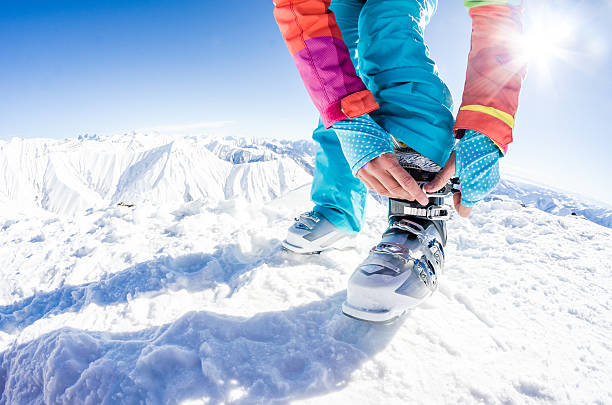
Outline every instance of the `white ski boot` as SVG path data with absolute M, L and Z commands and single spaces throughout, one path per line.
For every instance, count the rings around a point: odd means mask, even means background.
M 282 242 L 282 246 L 286 249 L 293 252 L 301 254 L 315 254 L 333 248 L 344 247 L 348 239 L 353 239 L 350 235 L 342 231 L 336 227 L 321 214 L 314 211 L 301 214 L 299 218 L 295 218 L 295 223 L 289 228 L 286 239 Z
M 347 289 L 347 301 L 341 306 L 344 314 L 355 319 L 377 323 L 390 323 L 421 303 L 437 290 L 439 276 L 443 273 L 444 259 L 443 247 L 446 243 L 446 227 L 444 221 L 450 218 L 451 210 L 450 206 L 444 205 L 444 197 L 453 191 L 453 185 L 449 183 L 439 192 L 429 195 L 430 201 L 426 208 L 415 202 L 389 199 L 389 227 L 383 235 L 381 242 L 372 249 L 366 259 L 356 270 L 350 278 Z M 405 161 L 398 155 L 399 161 L 421 185 L 431 181 L 440 167 L 415 152 L 410 152 L 415 155 L 407 159 L 412 162 L 425 159 L 434 165 L 423 165 L 419 161 L 418 168 Z M 430 167 L 432 171 L 422 170 Z

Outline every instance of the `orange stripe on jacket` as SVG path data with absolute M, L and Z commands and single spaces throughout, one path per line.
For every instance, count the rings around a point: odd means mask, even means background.
M 329 1 L 314 0 L 277 0 L 274 15 L 291 54 L 293 55 L 305 48 L 304 42 L 309 39 L 319 37 L 331 37 L 342 39 L 341 33 L 338 27 L 333 14 L 328 9 L 329 5 Z

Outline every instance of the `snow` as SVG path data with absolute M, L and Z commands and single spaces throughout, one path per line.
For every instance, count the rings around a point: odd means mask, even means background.
M 355 247 L 302 257 L 282 251 L 279 244 L 295 215 L 310 208 L 308 197 L 314 149 L 309 141 L 272 141 L 208 137 L 179 137 L 131 135 L 60 140 L 12 140 L 0 143 L 0 371 L 0 404 L 84 403 L 88 404 L 359 403 L 612 404 L 611 286 L 612 281 L 612 209 L 564 193 L 508 178 L 469 218 L 449 221 L 446 270 L 438 293 L 399 322 L 388 326 L 364 324 L 345 317 L 339 311 L 349 276 L 384 230 L 386 207 L 371 197 L 365 229 L 355 240 Z
M 547 212 L 562 216 L 571 215 L 581 216 L 589 220 L 606 227 L 612 228 L 612 206 L 603 203 L 595 202 L 591 202 L 586 198 L 572 195 L 571 193 L 560 191 L 545 187 L 531 181 L 526 181 L 518 177 L 512 180 L 512 176 L 508 176 L 509 178 L 503 180 L 493 195 L 487 199 L 507 199 L 519 201 L 524 205 L 534 207 Z
M 0 201 L 8 201 L 40 208 L 62 215 L 80 215 L 86 210 L 103 208 L 113 204 L 155 203 L 162 206 L 202 199 L 208 203 L 240 196 L 251 201 L 267 201 L 308 182 L 312 173 L 312 145 L 299 140 L 295 145 L 303 147 L 285 151 L 287 143 L 251 140 L 214 139 L 191 137 L 149 136 L 140 133 L 106 138 L 94 137 L 61 140 L 27 140 L 16 138 L 0 143 Z

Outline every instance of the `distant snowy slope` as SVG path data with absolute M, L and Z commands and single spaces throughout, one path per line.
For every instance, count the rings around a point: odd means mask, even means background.
M 256 139 L 226 137 L 222 138 L 214 138 L 207 142 L 206 147 L 218 157 L 234 164 L 275 160 L 280 156 L 289 158 L 297 163 L 312 175 L 314 168 L 313 166 L 316 149 L 315 143 L 309 140 L 304 140 L 290 141 L 286 140 L 274 141 Z
M 525 181 L 504 179 L 494 192 L 488 199 L 503 198 L 518 201 L 527 206 L 534 207 L 553 214 L 562 216 L 573 215 L 581 216 L 600 225 L 612 228 L 612 208 L 607 207 L 603 204 L 588 202 L 583 198 L 582 200 L 566 192 L 556 191 L 552 189 L 535 184 L 531 184 Z
M 211 201 L 240 198 L 250 201 L 268 201 L 311 181 L 316 147 L 311 140 L 271 140 L 225 137 L 147 135 L 134 133 L 109 137 L 87 136 L 76 139 L 56 140 L 41 139 L 25 140 L 16 138 L 9 141 L 0 142 L 0 201 L 8 201 L 26 206 L 36 206 L 58 214 L 75 215 L 90 209 L 104 208 L 121 202 L 129 204 L 172 204 L 197 200 Z M 556 215 L 578 215 L 606 227 L 612 227 L 612 209 L 601 204 L 589 203 L 568 194 L 518 180 L 505 179 L 489 198 L 517 201 Z
M 304 141 L 284 142 L 248 140 L 234 140 L 226 138 L 149 136 L 140 134 L 108 137 L 82 137 L 78 139 L 62 140 L 36 139 L 32 140 L 14 139 L 0 143 L 0 200 L 11 201 L 26 206 L 36 206 L 58 214 L 75 215 L 89 209 L 98 209 L 122 202 L 132 204 L 144 203 L 171 204 L 201 199 L 210 200 L 241 198 L 251 201 L 268 201 L 311 180 L 313 145 Z

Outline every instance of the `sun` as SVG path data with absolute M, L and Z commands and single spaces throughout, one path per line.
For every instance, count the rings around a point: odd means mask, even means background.
M 565 16 L 556 14 L 550 10 L 541 9 L 529 13 L 526 19 L 524 32 L 517 41 L 517 47 L 522 59 L 532 68 L 549 71 L 553 63 L 559 60 L 568 60 L 570 56 L 569 47 L 575 35 L 575 23 Z

